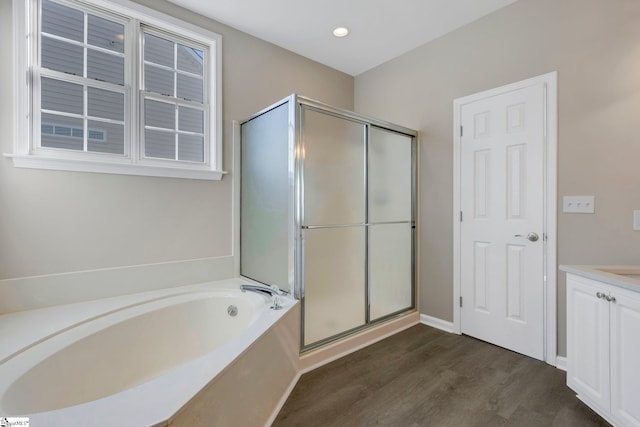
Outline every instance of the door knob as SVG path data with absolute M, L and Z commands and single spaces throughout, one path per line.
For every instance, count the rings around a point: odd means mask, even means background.
M 526 235 L 526 236 L 518 234 L 513 236 L 518 237 L 525 237 L 530 241 L 534 242 L 538 240 L 539 240 L 539 238 L 538 234 L 534 232 L 531 232 Z

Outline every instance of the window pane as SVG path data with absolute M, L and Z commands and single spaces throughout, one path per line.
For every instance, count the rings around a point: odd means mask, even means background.
M 144 35 L 144 60 L 149 62 L 174 68 L 174 42 L 146 33 Z
M 204 139 L 202 136 L 194 135 L 186 135 L 182 134 L 179 135 L 178 156 L 178 160 L 201 162 L 204 162 Z
M 188 100 L 199 102 L 203 102 L 203 82 L 201 78 L 196 78 L 181 74 L 178 74 L 177 79 L 177 97 L 182 98 Z
M 122 53 L 124 52 L 124 25 L 92 15 L 88 15 L 88 44 Z
M 62 41 L 43 36 L 41 46 L 41 65 L 46 68 L 80 76 L 83 76 L 83 47 Z
M 204 51 L 192 48 L 179 44 L 177 45 L 177 67 L 179 70 L 201 75 L 203 74 Z
M 83 119 L 73 118 L 51 114 L 43 113 L 41 119 L 41 145 L 44 147 L 59 148 L 75 150 L 83 150 Z
M 179 109 L 179 124 L 178 128 L 183 131 L 203 133 L 204 125 L 204 118 L 203 111 L 196 109 L 180 106 Z
M 91 116 L 123 121 L 124 119 L 124 94 L 90 87 L 88 89 L 88 115 Z
M 144 107 L 144 125 L 147 126 L 157 127 L 175 130 L 175 105 L 146 99 Z
M 145 130 L 145 156 L 147 157 L 171 159 L 175 159 L 175 134 L 171 132 L 166 132 L 150 130 Z
M 47 78 L 41 78 L 41 105 L 42 109 L 59 111 L 68 113 L 83 114 L 83 87 L 80 85 L 53 79 Z
M 174 72 L 152 66 L 145 63 L 144 68 L 145 90 L 169 96 L 174 96 Z
M 118 154 L 124 154 L 124 126 L 122 125 L 89 120 L 88 123 L 88 151 L 95 152 Z
M 117 84 L 124 85 L 124 59 L 125 58 L 103 52 L 98 51 L 91 49 L 87 49 L 87 77 L 98 80 Z
M 84 16 L 83 12 L 47 0 L 43 0 L 42 5 L 42 31 L 48 33 L 53 34 L 80 42 L 84 41 Z

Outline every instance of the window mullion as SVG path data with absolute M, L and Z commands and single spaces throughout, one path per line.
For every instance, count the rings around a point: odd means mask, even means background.
M 137 19 L 131 19 L 125 30 L 128 37 L 125 47 L 125 71 L 129 80 L 130 90 L 128 99 L 129 105 L 129 119 L 128 123 L 129 129 L 127 133 L 129 136 L 129 155 L 132 163 L 137 164 L 143 159 L 144 137 L 144 121 L 142 109 L 144 102 L 142 95 L 143 83 L 143 65 L 142 26 L 141 22 Z
M 177 48 L 178 44 L 174 42 L 173 45 L 173 54 L 174 62 L 173 66 L 174 88 L 174 96 L 176 99 L 178 95 L 177 80 L 178 72 L 177 74 L 178 64 L 178 52 Z M 178 133 L 179 125 L 179 107 L 177 103 L 175 105 L 175 123 L 174 127 L 175 131 L 175 160 L 178 160 L 179 156 L 179 137 Z
M 179 127 L 179 108 L 178 104 L 175 104 L 175 122 L 174 126 L 175 138 L 175 160 L 178 160 L 179 140 L 179 135 L 178 131 Z
M 102 89 L 113 92 L 126 93 L 126 87 L 118 84 L 97 80 L 91 79 L 85 79 L 84 77 L 77 75 L 49 69 L 41 67 L 33 67 L 33 71 L 37 69 L 41 76 L 81 85 L 86 84 L 94 88 Z
M 88 152 L 88 129 L 89 131 L 88 122 L 88 85 L 83 82 L 83 152 Z M 83 76 L 86 80 L 88 77 L 88 15 L 85 11 L 83 18 L 84 30 L 83 39 Z
M 83 101 L 84 105 L 83 112 L 83 151 L 88 152 L 88 132 L 89 128 L 88 119 L 88 86 L 83 84 Z

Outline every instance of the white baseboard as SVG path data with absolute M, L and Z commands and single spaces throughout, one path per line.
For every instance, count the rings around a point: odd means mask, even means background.
M 423 314 L 420 314 L 420 322 L 424 324 L 447 332 L 454 333 L 453 323 L 437 318 Z M 556 356 L 555 364 L 552 363 L 552 365 L 561 370 L 566 371 L 567 367 L 567 362 L 566 357 L 560 356 Z
M 300 356 L 299 361 L 299 371 L 301 375 L 311 371 L 354 352 L 398 333 L 419 323 L 418 312 L 413 312 L 395 319 L 393 319 L 370 328 L 362 332 L 310 351 Z
M 566 371 L 567 369 L 567 361 L 566 357 L 558 356 L 556 358 L 556 365 L 555 363 L 556 368 L 561 370 Z
M 233 274 L 233 256 L 197 259 L 150 264 L 119 267 L 28 277 L 0 280 L 0 315 L 15 312 L 129 294 L 232 278 Z
M 442 330 L 446 332 L 453 333 L 454 331 L 454 326 L 452 322 L 445 321 L 441 319 L 426 315 L 427 314 L 420 314 L 420 320 L 423 324 Z

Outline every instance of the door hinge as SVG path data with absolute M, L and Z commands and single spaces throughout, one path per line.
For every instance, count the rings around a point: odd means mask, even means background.
M 463 307 L 463 298 L 461 295 L 459 298 L 459 306 L 462 307 Z
M 460 126 L 460 137 L 464 136 L 463 135 L 463 126 Z
M 459 219 L 461 223 L 463 220 L 463 211 L 460 211 L 460 214 Z

